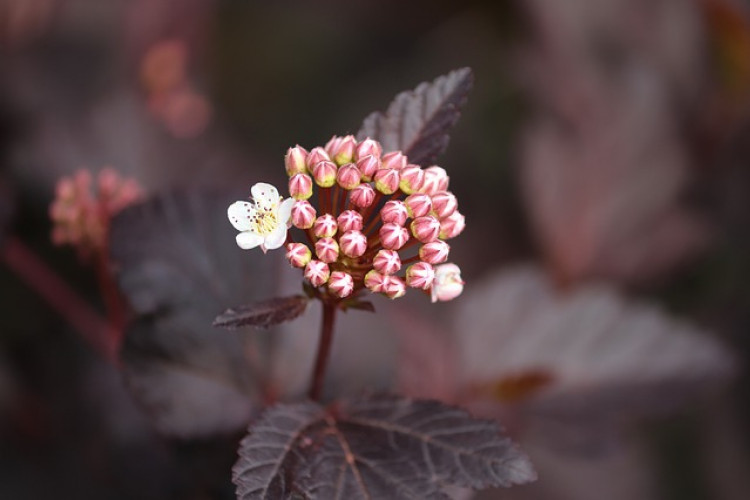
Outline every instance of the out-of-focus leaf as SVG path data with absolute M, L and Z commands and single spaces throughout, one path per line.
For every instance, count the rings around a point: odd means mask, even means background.
M 525 487 L 501 491 L 489 489 L 476 495 L 473 500 L 603 500 L 655 500 L 664 499 L 663 485 L 657 481 L 661 478 L 651 469 L 654 458 L 651 454 L 653 445 L 648 446 L 636 435 L 630 435 L 628 440 L 621 442 L 616 453 L 598 454 L 594 460 L 591 456 L 567 454 L 563 456 L 549 446 L 549 437 L 542 435 L 531 436 L 525 435 L 520 439 L 524 451 L 528 453 L 538 472 L 539 480 Z
M 257 260 L 263 256 L 244 252 L 235 246 L 235 232 L 225 219 L 226 208 L 235 197 L 195 192 L 180 192 L 158 196 L 125 210 L 113 220 L 111 237 L 112 257 L 119 270 L 119 282 L 137 317 L 127 331 L 122 352 L 123 368 L 126 381 L 136 398 L 151 416 L 160 431 L 185 437 L 196 437 L 239 430 L 244 427 L 256 408 L 263 381 L 258 375 L 266 370 L 261 363 L 268 359 L 268 336 L 242 335 L 214 329 L 211 324 L 216 315 L 230 303 L 258 300 L 272 289 L 272 265 Z
M 430 165 L 447 147 L 449 140 L 448 132 L 459 118 L 461 109 L 473 84 L 473 74 L 469 68 L 460 68 L 440 77 L 431 82 L 424 82 L 412 90 L 399 93 L 389 106 L 385 113 L 375 112 L 366 117 L 357 135 L 360 140 L 368 137 L 378 140 L 386 151 L 400 150 L 409 157 L 409 162 L 420 165 Z
M 276 298 L 247 305 L 230 308 L 215 318 L 213 325 L 230 329 L 234 329 L 245 326 L 253 326 L 257 328 L 264 329 L 274 325 L 295 319 L 305 311 L 309 300 L 305 296 L 298 295 L 288 297 Z
M 630 284 L 644 282 L 664 275 L 694 257 L 707 246 L 711 233 L 704 218 L 685 203 L 684 196 L 690 187 L 691 149 L 684 139 L 680 112 L 674 112 L 678 93 L 687 92 L 683 97 L 689 104 L 709 100 L 681 87 L 701 82 L 704 74 L 700 23 L 697 19 L 696 5 L 682 2 L 651 3 L 632 18 L 618 9 L 629 9 L 625 3 L 594 9 L 579 6 L 568 11 L 556 1 L 538 0 L 527 4 L 541 31 L 536 49 L 521 60 L 527 70 L 525 81 L 534 103 L 542 110 L 531 119 L 523 136 L 520 177 L 533 231 L 557 279 L 567 283 L 602 278 Z M 602 57 L 602 48 L 610 46 L 619 57 Z M 646 34 L 643 39 L 632 36 L 635 32 Z M 649 65 L 650 59 L 668 58 Z
M 232 472 L 239 499 L 286 498 L 295 494 L 312 499 L 344 498 L 349 499 L 391 498 L 395 499 L 446 498 L 445 489 L 451 484 L 477 489 L 526 483 L 535 479 L 535 473 L 529 461 L 508 438 L 502 437 L 495 423 L 474 418 L 464 411 L 433 400 L 417 400 L 392 396 L 370 396 L 339 403 L 327 409 L 313 402 L 277 406 L 270 409 L 249 429 L 250 433 L 241 443 L 239 459 Z
M 459 391 L 457 374 L 458 366 L 455 343 L 444 324 L 433 324 L 429 319 L 405 309 L 391 307 L 389 311 L 394 325 L 398 330 L 399 358 L 396 366 L 398 391 L 410 396 L 436 399 L 453 403 Z
M 684 402 L 701 389 L 706 389 L 726 380 L 734 371 L 733 359 L 723 347 L 706 333 L 685 322 L 672 318 L 652 305 L 628 300 L 606 285 L 591 285 L 567 292 L 557 291 L 543 273 L 533 268 L 522 268 L 492 275 L 485 283 L 473 286 L 459 308 L 456 341 L 460 350 L 461 366 L 460 378 L 465 388 L 474 388 L 473 397 L 478 406 L 501 402 L 494 390 L 481 391 L 517 374 L 542 373 L 549 377 L 546 384 L 527 398 L 527 409 L 537 415 L 548 415 L 567 422 L 582 424 L 620 422 L 636 416 L 669 410 Z

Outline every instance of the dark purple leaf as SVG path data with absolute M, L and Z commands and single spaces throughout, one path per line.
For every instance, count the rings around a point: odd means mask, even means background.
M 477 489 L 526 483 L 535 479 L 535 473 L 530 462 L 509 439 L 501 435 L 495 422 L 473 418 L 466 411 L 431 400 L 418 400 L 394 396 L 367 396 L 333 405 L 327 409 L 313 402 L 277 406 L 270 409 L 252 426 L 240 446 L 240 457 L 233 470 L 233 479 L 237 487 L 237 495 L 241 500 L 286 498 L 294 494 L 311 499 L 345 498 L 350 499 L 390 498 L 395 499 L 447 498 L 446 488 L 453 485 Z
M 267 336 L 235 334 L 216 330 L 211 324 L 216 315 L 229 303 L 258 300 L 269 291 L 273 278 L 268 260 L 273 257 L 242 251 L 235 244 L 236 232 L 226 220 L 226 207 L 237 197 L 195 192 L 180 192 L 158 196 L 124 211 L 113 220 L 111 239 L 112 257 L 119 270 L 118 280 L 136 315 L 136 319 L 127 330 L 122 355 L 125 379 L 134 396 L 150 415 L 161 432 L 187 437 L 194 437 L 241 430 L 258 408 L 263 382 L 260 376 L 269 358 L 270 340 Z
M 459 118 L 461 109 L 473 84 L 473 74 L 469 68 L 460 68 L 440 77 L 429 83 L 424 82 L 413 90 L 399 93 L 389 106 L 385 113 L 375 112 L 366 117 L 357 135 L 360 140 L 369 137 L 380 141 L 385 151 L 400 150 L 407 155 L 411 163 L 426 166 L 434 162 L 447 147 L 449 140 L 448 132 Z
M 293 320 L 302 314 L 305 310 L 309 301 L 305 296 L 297 295 L 289 297 L 276 298 L 228 309 L 214 319 L 213 326 L 223 327 L 229 329 L 234 329 L 245 326 L 251 326 L 264 329 L 277 324 Z
M 488 275 L 483 283 L 476 283 L 461 303 L 456 319 L 455 349 L 459 357 L 457 398 L 478 414 L 501 415 L 516 403 L 522 403 L 522 416 L 518 419 L 529 427 L 549 434 L 548 444 L 577 451 L 578 445 L 593 450 L 600 440 L 606 445 L 623 423 L 639 417 L 656 415 L 677 409 L 697 396 L 716 390 L 732 377 L 737 367 L 734 357 L 711 335 L 695 326 L 671 316 L 653 304 L 628 299 L 606 284 L 592 284 L 559 291 L 547 275 L 534 267 L 522 267 Z M 523 382 L 521 387 L 512 385 L 513 379 Z

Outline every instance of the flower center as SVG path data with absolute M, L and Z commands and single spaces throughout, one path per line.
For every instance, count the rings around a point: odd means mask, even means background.
M 277 215 L 275 210 L 258 207 L 255 217 L 252 218 L 252 223 L 254 224 L 256 233 L 262 236 L 266 236 L 273 232 L 278 225 Z

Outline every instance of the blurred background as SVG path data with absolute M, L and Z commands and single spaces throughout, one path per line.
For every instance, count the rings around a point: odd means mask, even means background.
M 108 165 L 152 194 L 174 188 L 248 186 L 260 180 L 284 185 L 283 155 L 290 145 L 321 146 L 333 135 L 355 134 L 367 113 L 385 109 L 393 96 L 462 66 L 472 67 L 476 83 L 440 163 L 448 172 L 468 227 L 451 248 L 468 284 L 463 296 L 438 311 L 420 296 L 391 303 L 377 299 L 378 317 L 348 314 L 344 325 L 366 324 L 362 339 L 339 339 L 331 380 L 337 391 L 385 387 L 462 404 L 478 414 L 499 418 L 536 463 L 540 479 L 535 485 L 480 493 L 479 498 L 542 499 L 750 499 L 750 381 L 742 368 L 750 355 L 750 5 L 744 0 L 393 1 L 75 0 L 0 0 L 0 303 L 0 498 L 233 498 L 230 470 L 241 428 L 218 437 L 171 436 L 148 418 L 122 383 L 121 371 L 103 358 L 34 286 L 53 274 L 97 309 L 104 310 L 95 274 L 74 249 L 52 244 L 49 212 L 58 179 L 85 167 L 95 173 Z M 298 321 L 281 332 L 292 340 L 277 364 L 298 365 L 304 379 L 316 338 Z M 277 288 L 298 290 L 299 275 L 283 270 Z M 358 363 L 363 343 L 375 347 L 366 363 Z

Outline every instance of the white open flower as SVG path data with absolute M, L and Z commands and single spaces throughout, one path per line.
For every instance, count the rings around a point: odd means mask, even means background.
M 460 270 L 458 266 L 452 263 L 448 263 L 435 267 L 435 273 L 431 291 L 431 299 L 433 303 L 439 301 L 448 301 L 453 299 L 462 293 L 465 283 L 461 278 Z
M 268 250 L 276 249 L 282 246 L 286 239 L 287 230 L 290 225 L 291 210 L 295 200 L 292 198 L 282 199 L 274 186 L 266 183 L 258 183 L 251 187 L 252 202 L 237 201 L 228 208 L 228 217 L 232 225 L 240 232 L 236 238 L 238 246 L 244 249 L 250 249 L 260 246 L 264 253 Z

